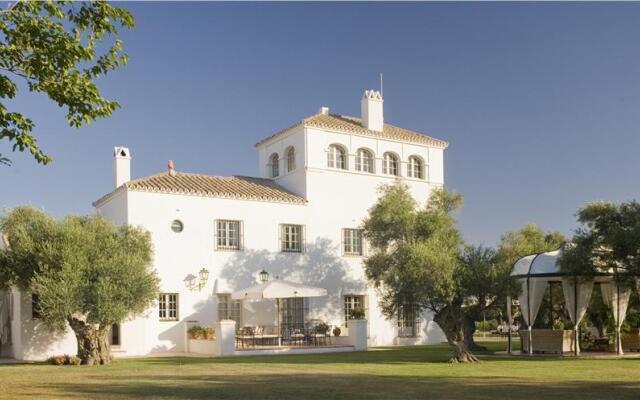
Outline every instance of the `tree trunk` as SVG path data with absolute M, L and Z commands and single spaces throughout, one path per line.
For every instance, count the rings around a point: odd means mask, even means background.
M 472 351 L 486 351 L 487 349 L 486 347 L 476 344 L 474 338 L 474 334 L 476 330 L 476 319 L 471 316 L 465 315 L 463 321 L 463 325 L 464 343 L 467 348 Z
M 96 326 L 76 318 L 71 317 L 68 321 L 75 334 L 77 341 L 77 354 L 80 359 L 82 364 L 89 365 L 107 364 L 112 360 L 108 338 L 108 330 L 100 329 Z
M 453 310 L 454 307 L 449 306 L 434 315 L 434 321 L 438 324 L 445 334 L 448 343 L 452 349 L 453 355 L 449 361 L 452 363 L 456 363 L 479 362 L 478 358 L 474 355 L 471 352 L 464 342 L 463 322 L 463 318 L 461 310 Z

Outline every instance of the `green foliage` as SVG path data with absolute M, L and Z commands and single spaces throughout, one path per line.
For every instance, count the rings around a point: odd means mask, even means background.
M 195 325 L 197 326 L 190 327 L 187 332 L 192 339 L 208 340 L 212 340 L 215 332 L 213 327 L 204 327 Z
M 19 1 L 0 11 L 0 92 L 0 139 L 6 139 L 13 144 L 13 150 L 29 151 L 38 162 L 45 164 L 52 160 L 38 146 L 36 136 L 32 132 L 35 126 L 33 121 L 21 113 L 9 110 L 7 104 L 18 92 L 17 80 L 24 80 L 29 91 L 43 93 L 60 107 L 66 107 L 66 118 L 69 125 L 77 128 L 99 118 L 110 116 L 120 104 L 102 97 L 95 80 L 125 63 L 128 57 L 123 51 L 121 41 L 116 39 L 120 27 L 131 28 L 134 24 L 133 17 L 128 10 L 111 6 L 107 1 L 85 2 L 55 1 Z M 7 164 L 8 160 L 0 156 L 0 163 Z
M 326 334 L 328 331 L 329 333 L 330 327 L 326 324 L 327 323 L 321 322 L 314 326 L 314 332 L 320 334 Z
M 535 224 L 527 224 L 520 230 L 507 232 L 502 236 L 497 255 L 497 261 L 510 269 L 511 269 L 517 260 L 528 255 L 556 250 L 562 246 L 566 239 L 560 232 L 546 232 L 541 229 Z
M 640 204 L 634 201 L 617 204 L 606 202 L 595 202 L 590 204 L 578 211 L 578 220 L 582 225 L 575 233 L 571 245 L 566 248 L 560 259 L 560 266 L 562 271 L 568 274 L 589 277 L 612 269 L 616 273 L 615 277 L 620 283 L 630 285 L 634 284 L 635 278 L 640 277 Z
M 497 320 L 495 319 L 488 319 L 490 320 L 482 321 L 475 321 L 476 330 L 478 331 L 485 332 L 496 331 L 499 324 Z
M 56 220 L 45 213 L 30 207 L 19 207 L 10 211 L 0 219 L 0 228 L 8 241 L 9 248 L 0 252 L 0 275 L 4 286 L 17 285 L 22 289 L 36 293 L 39 298 L 40 318 L 52 327 L 62 331 L 71 319 L 80 319 L 86 323 L 98 326 L 105 331 L 113 324 L 120 323 L 127 318 L 145 311 L 157 297 L 158 280 L 151 268 L 152 250 L 150 236 L 146 231 L 128 226 L 116 227 L 98 214 L 84 217 L 74 216 Z
M 334 336 L 339 337 L 341 334 L 341 329 L 337 326 L 333 328 L 332 332 Z
M 365 316 L 365 311 L 361 308 L 357 307 L 353 307 L 349 312 L 349 318 L 352 319 L 363 319 Z
M 373 253 L 365 262 L 365 271 L 367 276 L 382 293 L 380 304 L 383 314 L 389 318 L 395 317 L 403 305 L 412 304 L 438 312 L 452 303 L 458 294 L 457 280 L 455 273 L 459 267 L 460 259 L 459 255 L 462 241 L 450 212 L 462 204 L 462 199 L 460 195 L 438 188 L 432 192 L 427 208 L 418 208 L 405 183 L 398 182 L 382 187 L 380 200 L 372 207 L 364 225 L 365 235 L 372 245 Z

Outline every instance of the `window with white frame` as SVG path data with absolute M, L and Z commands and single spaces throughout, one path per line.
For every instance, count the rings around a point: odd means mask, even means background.
M 160 293 L 159 296 L 159 319 L 162 321 L 178 321 L 178 293 Z
M 268 164 L 270 175 L 273 179 L 274 178 L 279 176 L 279 156 L 277 153 L 273 153 L 270 157 L 269 160 L 269 164 Z
M 424 179 L 424 165 L 423 160 L 416 156 L 410 156 L 407 168 L 407 176 L 413 178 Z
M 243 234 L 242 229 L 242 221 L 232 220 L 216 220 L 216 250 L 240 250 L 242 247 L 242 238 Z
M 398 157 L 394 154 L 389 152 L 385 152 L 383 156 L 383 163 L 382 170 L 383 174 L 391 175 L 395 176 L 399 176 L 399 166 Z
M 362 310 L 365 314 L 366 319 L 365 301 L 363 295 L 344 295 L 344 313 L 345 325 L 348 325 L 348 320 L 351 319 L 351 310 L 356 309 Z
M 304 227 L 301 225 L 286 224 L 282 224 L 280 227 L 280 232 L 281 252 L 303 252 L 304 236 Z
M 230 320 L 234 320 L 236 323 L 236 327 L 241 327 L 242 305 L 242 300 L 234 300 L 231 298 L 231 294 L 218 294 L 218 321 L 226 319 Z
M 294 147 L 289 147 L 286 151 L 285 153 L 286 157 L 286 166 L 287 172 L 291 172 L 291 171 L 295 170 L 296 166 L 295 159 L 295 151 Z
M 327 164 L 329 168 L 334 168 L 347 170 L 347 156 L 346 152 L 343 147 L 334 144 L 329 146 L 327 154 L 328 160 L 327 158 L 328 163 Z
M 361 256 L 364 254 L 363 241 L 363 229 L 354 229 L 345 228 L 343 231 L 343 255 L 352 255 Z
M 355 169 L 358 171 L 372 173 L 374 172 L 374 159 L 373 155 L 369 150 L 365 149 L 358 149 L 356 153 L 355 164 Z

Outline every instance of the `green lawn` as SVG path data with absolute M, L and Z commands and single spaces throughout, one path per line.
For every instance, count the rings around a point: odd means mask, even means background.
M 486 353 L 481 364 L 471 365 L 448 364 L 449 352 L 447 346 L 430 346 L 376 348 L 368 352 L 315 355 L 266 356 L 222 358 L 155 358 L 122 360 L 105 367 L 63 367 L 44 365 L 0 365 L 0 398 L 80 398 L 109 399 L 117 398 L 228 399 L 388 399 L 392 398 L 453 399 L 635 399 L 640 399 L 640 359 L 532 359 L 498 358 Z M 492 350 L 503 349 L 504 343 L 488 343 Z

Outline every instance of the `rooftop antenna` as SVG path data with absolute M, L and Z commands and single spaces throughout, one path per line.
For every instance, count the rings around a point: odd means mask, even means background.
M 380 92 L 382 98 L 383 96 L 383 73 L 380 73 Z

